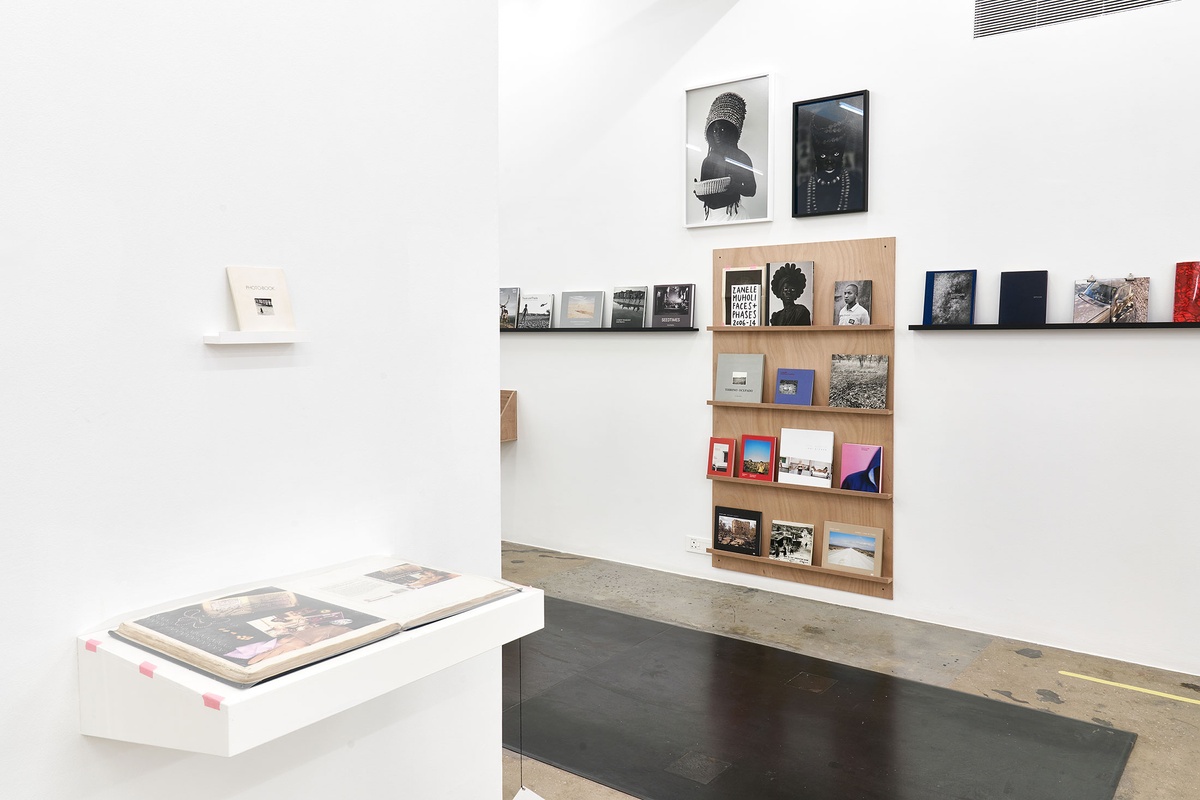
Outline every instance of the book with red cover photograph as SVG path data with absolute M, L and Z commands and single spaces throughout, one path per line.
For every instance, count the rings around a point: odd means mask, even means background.
M 775 456 L 777 447 L 777 437 L 750 435 L 743 435 L 738 474 L 740 478 L 770 482 L 774 481 Z
M 737 440 L 732 438 L 725 438 L 711 437 L 710 441 L 707 472 L 708 476 L 735 477 L 735 469 L 737 446 Z
M 881 446 L 863 444 L 843 443 L 841 454 L 840 489 L 877 493 L 881 493 L 883 455 Z
M 1200 322 L 1200 262 L 1177 262 L 1174 292 L 1173 322 Z

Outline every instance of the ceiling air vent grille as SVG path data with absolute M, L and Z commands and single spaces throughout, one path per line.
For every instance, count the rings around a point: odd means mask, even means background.
M 976 38 L 1056 24 L 1077 19 L 1113 13 L 1146 6 L 1156 5 L 1177 0 L 975 0 L 974 38 Z

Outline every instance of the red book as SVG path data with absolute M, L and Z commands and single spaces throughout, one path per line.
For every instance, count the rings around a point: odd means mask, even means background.
M 775 465 L 777 446 L 777 441 L 776 437 L 750 435 L 742 435 L 741 459 L 739 463 L 738 477 L 769 482 L 775 481 Z
M 1176 269 L 1173 322 L 1200 322 L 1200 262 L 1177 262 Z
M 732 438 L 722 438 L 712 437 L 710 442 L 707 474 L 711 476 L 734 477 L 736 460 L 737 440 Z

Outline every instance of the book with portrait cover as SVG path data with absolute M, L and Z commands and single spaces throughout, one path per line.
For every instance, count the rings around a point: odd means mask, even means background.
M 808 261 L 768 263 L 767 288 L 768 300 L 766 324 L 770 326 L 813 326 L 814 271 L 816 262 Z
M 777 374 L 774 403 L 778 404 L 801 405 L 807 406 L 812 405 L 812 396 L 816 370 L 779 368 Z
M 860 280 L 835 281 L 835 297 L 833 317 L 835 326 L 871 325 L 870 315 L 873 290 L 873 280 Z
M 519 588 L 504 581 L 429 568 L 391 557 L 379 556 L 361 559 L 334 568 L 215 594 L 203 600 L 167 605 L 163 609 L 121 622 L 111 635 L 234 685 L 249 686 L 406 630 L 432 623 L 518 592 Z
M 620 286 L 615 288 L 612 296 L 611 327 L 615 329 L 639 329 L 645 327 L 646 317 L 646 306 L 648 291 L 648 286 Z
M 759 326 L 763 325 L 765 301 L 764 293 L 765 281 L 765 269 L 759 265 L 752 267 L 726 267 L 723 271 L 723 291 L 724 325 L 734 327 Z
M 783 483 L 832 488 L 834 437 L 833 431 L 783 428 L 780 433 L 778 451 L 778 482 Z
M 742 354 L 720 353 L 717 357 L 717 364 L 713 400 L 727 402 L 761 403 L 763 392 L 764 355 L 760 353 L 754 354 Z
M 652 328 L 694 328 L 695 294 L 695 284 L 654 285 L 652 301 Z
M 226 271 L 240 331 L 294 331 L 295 327 L 291 302 L 283 270 L 275 268 L 229 266 Z
M 877 493 L 881 493 L 883 458 L 883 447 L 875 445 L 843 443 L 841 451 L 840 480 L 839 485 L 841 489 Z
M 555 295 L 551 293 L 546 294 L 522 294 L 520 298 L 520 310 L 517 314 L 516 329 L 551 329 Z
M 1044 270 L 1002 272 L 1000 278 L 1000 292 L 998 322 L 1002 325 L 1041 325 L 1046 323 L 1047 302 L 1048 271 Z

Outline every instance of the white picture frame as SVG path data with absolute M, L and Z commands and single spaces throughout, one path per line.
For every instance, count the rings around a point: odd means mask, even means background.
M 772 96 L 770 75 L 764 74 L 685 90 L 684 224 L 687 228 L 770 221 L 772 208 L 771 161 L 773 134 L 771 123 Z M 753 194 L 746 193 L 747 186 L 752 186 Z M 711 141 L 708 134 L 711 127 L 714 133 Z

